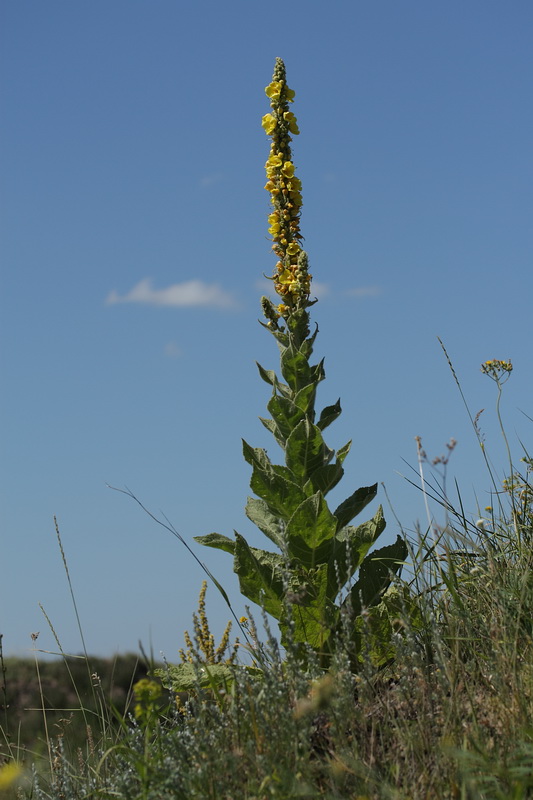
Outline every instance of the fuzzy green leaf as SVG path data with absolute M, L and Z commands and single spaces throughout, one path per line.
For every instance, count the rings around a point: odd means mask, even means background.
M 297 477 L 305 482 L 315 471 L 329 463 L 334 454 L 325 444 L 319 428 L 304 418 L 292 432 L 286 443 L 286 465 Z
M 372 519 L 356 527 L 347 526 L 337 533 L 329 562 L 329 596 L 336 597 L 339 592 L 363 561 L 368 552 L 384 530 L 386 526 L 382 507 L 380 506 Z
M 275 438 L 277 442 L 283 450 L 285 443 L 285 441 L 280 434 L 278 427 L 273 419 L 260 417 L 259 418 L 260 421 L 264 426 Z
M 353 586 L 350 593 L 352 608 L 358 613 L 365 607 L 373 606 L 380 602 L 383 594 L 391 584 L 391 576 L 398 572 L 407 557 L 408 553 L 404 539 L 399 534 L 395 543 L 382 547 L 367 556 L 361 565 L 357 582 Z
M 252 601 L 263 607 L 267 612 L 277 619 L 281 618 L 283 610 L 284 582 L 283 577 L 285 569 L 285 564 L 282 556 L 262 550 L 250 547 L 244 538 L 239 534 L 235 532 L 236 541 L 234 565 L 234 572 L 238 575 L 241 592 Z
M 234 680 L 235 667 L 231 668 L 224 664 L 202 664 L 185 663 L 177 665 L 169 665 L 164 668 L 154 670 L 154 675 L 161 678 L 164 686 L 175 692 L 194 691 L 198 689 L 215 689 L 223 687 L 229 690 Z
M 288 552 L 291 557 L 297 559 L 305 568 L 311 568 L 322 562 L 327 562 L 334 544 L 334 539 L 337 523 L 336 518 L 331 514 L 323 494 L 319 491 L 303 502 L 296 510 L 288 522 L 285 533 Z
M 342 411 L 340 402 L 339 398 L 336 403 L 333 405 L 325 407 L 321 413 L 317 426 L 322 430 L 323 430 L 327 427 L 339 417 Z
M 351 440 L 338 450 L 336 452 L 336 457 L 338 461 L 342 464 L 347 456 L 351 448 L 352 442 Z
M 282 550 L 283 545 L 282 520 L 271 512 L 267 503 L 261 499 L 248 497 L 245 512 L 249 519 L 270 539 Z
M 377 483 L 369 487 L 362 487 L 357 490 L 348 498 L 338 506 L 334 513 L 338 521 L 338 529 L 339 531 L 360 513 L 377 495 Z
M 256 466 L 253 471 L 250 483 L 251 490 L 266 502 L 273 513 L 287 522 L 298 506 L 306 499 L 306 495 L 299 486 L 288 478 L 290 471 L 281 467 L 273 467 L 262 469 Z
M 282 633 L 282 644 L 286 644 L 291 641 L 306 643 L 319 652 L 323 652 L 327 647 L 327 642 L 337 623 L 338 615 L 338 609 L 327 598 L 327 565 L 323 564 L 309 571 L 306 586 L 306 590 L 295 603 L 291 605 L 292 625 L 289 637 L 287 625 L 280 625 Z
M 314 409 L 313 409 L 316 391 L 316 387 L 313 383 L 303 388 L 294 396 L 294 401 L 295 405 L 314 419 Z
M 306 358 L 292 343 L 281 353 L 281 369 L 283 376 L 293 391 L 297 392 L 302 388 L 310 383 L 312 379 L 311 369 Z
M 270 460 L 266 452 L 263 448 L 252 448 L 244 439 L 242 440 L 243 446 L 243 454 L 246 461 L 252 466 L 257 466 L 263 469 L 268 468 L 271 464 Z
M 315 384 L 317 384 L 325 379 L 326 375 L 325 376 L 324 363 L 324 358 L 319 363 L 311 368 L 311 381 Z
M 279 434 L 283 441 L 285 441 L 299 422 L 304 418 L 305 412 L 290 400 L 278 395 L 273 395 L 269 402 L 267 407 L 278 428 Z
M 340 463 L 336 461 L 336 463 L 326 465 L 316 470 L 307 483 L 310 483 L 314 491 L 320 490 L 325 495 L 339 482 L 343 475 L 344 471 Z M 307 485 L 303 489 L 307 489 Z
M 207 535 L 194 537 L 195 541 L 203 545 L 223 550 L 233 555 L 235 551 L 235 542 L 227 537 L 217 533 L 212 533 Z
M 290 396 L 291 392 L 290 388 L 284 384 L 279 382 L 275 372 L 272 370 L 267 370 L 262 367 L 258 362 L 256 362 L 261 378 L 267 383 L 279 390 L 282 395 L 286 396 Z

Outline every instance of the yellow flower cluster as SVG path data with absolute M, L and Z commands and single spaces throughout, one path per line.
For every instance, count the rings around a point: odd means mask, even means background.
M 512 364 L 510 360 L 488 360 L 481 365 L 481 369 L 482 373 L 486 374 L 494 380 L 498 382 L 504 375 L 508 378 L 513 369 Z
M 272 210 L 268 218 L 269 226 L 268 231 L 274 243 L 272 248 L 278 259 L 273 277 L 275 289 L 283 301 L 276 309 L 276 316 L 286 316 L 297 308 L 305 307 L 309 299 L 311 276 L 307 270 L 307 257 L 300 244 L 302 237 L 300 231 L 300 213 L 302 205 L 301 182 L 296 175 L 290 147 L 291 134 L 297 135 L 299 131 L 295 115 L 288 109 L 288 103 L 294 100 L 295 93 L 287 86 L 284 62 L 277 58 L 272 82 L 264 89 L 270 100 L 271 112 L 262 117 L 262 125 L 267 135 L 272 138 L 269 157 L 265 165 L 267 180 L 265 188 L 270 194 Z M 276 322 L 269 316 L 271 328 Z

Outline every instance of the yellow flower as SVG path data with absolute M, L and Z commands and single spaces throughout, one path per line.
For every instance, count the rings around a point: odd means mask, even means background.
M 6 764 L 0 768 L 0 792 L 10 787 L 16 780 L 23 770 L 16 762 L 12 762 Z
M 262 117 L 262 125 L 267 135 L 271 135 L 277 126 L 277 122 L 275 118 L 271 114 L 267 114 Z
M 288 285 L 294 281 L 294 277 L 292 272 L 288 269 L 284 269 L 282 273 L 277 276 L 277 283 Z
M 287 248 L 287 254 L 291 256 L 295 255 L 299 252 L 301 248 L 298 244 L 293 242 L 293 243 L 289 244 Z
M 276 168 L 281 166 L 283 162 L 282 157 L 276 153 L 272 153 L 269 157 L 265 165 L 266 168 L 272 167 L 276 167 Z
M 290 87 L 286 86 L 285 89 L 285 93 L 284 93 L 286 98 L 289 102 L 293 102 L 295 97 L 295 91 L 288 88 Z
M 294 175 L 294 168 L 295 170 L 294 164 L 290 161 L 286 161 L 283 166 L 281 171 L 283 175 L 287 178 L 292 178 Z
M 300 133 L 295 115 L 291 112 L 286 112 L 282 115 L 287 123 L 288 123 L 290 132 L 297 136 Z
M 272 81 L 265 89 L 266 95 L 272 100 L 278 99 L 280 96 L 283 84 L 283 81 Z

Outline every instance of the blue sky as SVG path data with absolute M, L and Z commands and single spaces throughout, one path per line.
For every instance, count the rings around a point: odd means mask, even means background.
M 327 366 L 320 404 L 342 400 L 343 416 L 327 433 L 331 447 L 354 441 L 338 501 L 359 486 L 383 481 L 397 516 L 407 530 L 426 518 L 421 494 L 403 479 L 417 465 L 414 436 L 421 435 L 429 457 L 439 456 L 452 436 L 459 442 L 448 466 L 450 486 L 456 477 L 469 513 L 488 503 L 489 480 L 464 407 L 436 337 L 447 347 L 473 413 L 485 409 L 480 421 L 497 474 L 505 475 L 504 443 L 495 422 L 495 388 L 478 368 L 486 358 L 512 358 L 515 369 L 504 393 L 503 408 L 511 443 L 520 458 L 519 438 L 531 444 L 532 391 L 531 322 L 533 235 L 532 5 L 528 2 L 324 2 L 297 0 L 282 7 L 246 2 L 99 0 L 90 3 L 26 0 L 2 6 L 2 356 L 2 562 L 0 631 L 5 653 L 27 653 L 34 631 L 43 650 L 58 649 L 38 605 L 43 604 L 67 653 L 81 650 L 52 519 L 57 514 L 88 649 L 104 656 L 145 646 L 176 660 L 204 574 L 180 543 L 148 518 L 134 502 L 106 486 L 129 487 L 154 514 L 165 514 L 224 585 L 239 616 L 245 610 L 229 555 L 194 545 L 192 536 L 236 529 L 261 546 L 262 540 L 244 514 L 250 472 L 241 455 L 241 439 L 276 452 L 259 420 L 270 395 L 253 362 L 277 368 L 276 342 L 257 323 L 264 278 L 274 265 L 267 236 L 268 193 L 263 190 L 268 141 L 260 125 L 275 57 L 284 57 L 301 134 L 292 147 L 303 190 L 302 230 L 320 300 L 312 312 L 321 330 L 314 350 Z M 229 614 L 213 586 L 206 597 L 214 630 L 220 632 Z M 381 491 L 389 524 L 383 542 L 394 539 L 399 528 Z

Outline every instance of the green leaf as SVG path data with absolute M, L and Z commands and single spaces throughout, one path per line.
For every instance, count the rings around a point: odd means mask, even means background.
M 381 548 L 368 555 L 361 565 L 357 581 L 351 589 L 350 596 L 353 609 L 360 612 L 361 608 L 373 606 L 380 602 L 383 594 L 391 584 L 391 576 L 398 572 L 407 557 L 408 551 L 404 540 L 399 534 L 395 543 Z
M 271 463 L 266 452 L 263 448 L 252 448 L 243 438 L 243 454 L 246 461 L 252 466 L 257 466 L 264 469 L 271 465 Z
M 285 444 L 285 440 L 281 436 L 278 427 L 274 421 L 274 420 L 267 418 L 259 417 L 259 419 L 264 426 L 275 438 L 277 442 L 283 450 Z
M 279 382 L 275 372 L 272 370 L 266 370 L 257 362 L 256 362 L 261 378 L 267 383 L 276 388 L 285 396 L 290 396 L 291 392 L 290 388 L 284 384 Z
M 311 380 L 315 385 L 325 379 L 324 360 L 323 358 L 319 363 L 311 368 Z
M 294 397 L 294 403 L 303 411 L 314 418 L 314 409 L 313 409 L 316 391 L 316 385 L 310 384 L 307 386 L 302 388 Z
M 334 545 L 329 562 L 329 596 L 335 598 L 348 579 L 352 576 L 363 561 L 368 552 L 384 530 L 386 525 L 381 505 L 372 519 L 356 527 L 346 526 L 336 534 Z
M 288 468 L 299 478 L 305 482 L 318 469 L 328 464 L 334 453 L 325 444 L 319 428 L 304 418 L 292 432 L 287 440 L 286 447 L 286 463 Z
M 283 376 L 293 391 L 297 392 L 312 381 L 311 369 L 306 358 L 300 351 L 295 348 L 292 341 L 287 348 L 281 353 L 281 369 Z
M 248 497 L 245 512 L 249 519 L 272 541 L 282 550 L 284 540 L 282 530 L 282 521 L 272 513 L 267 503 L 261 499 Z
M 231 668 L 221 663 L 213 664 L 202 664 L 184 663 L 179 665 L 169 665 L 164 668 L 154 670 L 154 675 L 161 678 L 164 686 L 175 692 L 191 691 L 193 692 L 199 688 L 204 689 L 216 689 L 221 687 L 230 688 L 234 680 L 235 667 Z
M 342 464 L 351 449 L 352 441 L 350 440 L 349 442 L 338 450 L 337 449 L 336 456 L 337 460 Z
M 223 550 L 233 555 L 235 551 L 235 542 L 227 537 L 217 533 L 212 533 L 207 535 L 194 537 L 195 541 L 203 545 Z
M 334 513 L 338 521 L 338 529 L 339 531 L 360 513 L 377 495 L 377 483 L 369 487 L 362 487 L 357 490 L 348 498 L 338 506 Z
M 318 326 L 315 322 L 315 330 L 313 334 L 309 336 L 301 343 L 300 350 L 304 356 L 308 359 L 311 357 L 315 340 L 318 333 Z
M 250 483 L 251 490 L 266 502 L 273 513 L 287 522 L 298 506 L 306 499 L 306 495 L 299 486 L 288 478 L 290 471 L 281 467 L 273 467 L 262 469 L 256 466 L 253 471 Z
M 342 411 L 340 402 L 339 398 L 336 403 L 333 405 L 325 407 L 321 413 L 317 426 L 323 431 L 327 427 L 339 417 Z
M 306 590 L 303 595 L 303 599 L 291 605 L 292 626 L 281 624 L 280 628 L 282 632 L 282 644 L 287 645 L 292 641 L 306 643 L 317 651 L 322 652 L 327 649 L 327 643 L 338 621 L 339 611 L 327 598 L 327 565 L 323 564 L 308 572 L 308 579 L 305 585 Z
M 285 441 L 299 422 L 304 418 L 305 412 L 290 400 L 277 395 L 273 395 L 269 402 L 267 407 L 278 428 L 281 438 Z
M 319 491 L 303 502 L 296 510 L 288 522 L 285 532 L 286 545 L 290 556 L 299 560 L 304 567 L 311 568 L 322 562 L 327 562 L 333 545 L 337 522 L 336 518 L 331 514 L 323 494 Z
M 235 532 L 236 541 L 234 565 L 234 572 L 238 575 L 241 593 L 262 607 L 270 614 L 277 619 L 281 618 L 283 610 L 284 582 L 285 564 L 282 556 L 262 550 L 250 547 L 244 538 L 239 534 Z
M 325 495 L 339 482 L 343 475 L 344 471 L 340 463 L 336 462 L 337 463 L 326 465 L 316 470 L 307 483 L 312 485 L 314 493 L 319 490 Z M 303 489 L 307 489 L 307 485 Z

